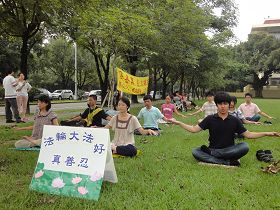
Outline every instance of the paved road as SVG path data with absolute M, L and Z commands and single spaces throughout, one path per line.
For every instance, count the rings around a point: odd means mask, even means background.
M 76 109 L 80 109 L 82 110 L 86 108 L 86 102 L 82 102 L 80 103 L 70 103 L 56 104 L 52 104 L 52 110 L 56 111 L 59 110 L 67 110 Z M 30 108 L 31 113 L 34 113 L 37 107 L 37 105 L 31 105 Z M 4 107 L 0 107 L 0 115 L 5 115 L 5 107 L 3 106 Z
M 62 110 L 68 110 L 77 109 L 81 109 L 82 112 L 86 107 L 87 109 L 86 102 L 85 100 L 84 102 L 74 103 L 70 103 L 56 104 L 52 104 L 52 109 L 53 111 Z M 3 115 L 1 116 L 5 115 L 5 108 L 6 107 L 2 106 L 0 108 L 0 116 Z M 31 113 L 35 113 L 35 111 L 37 107 L 37 105 L 31 105 L 30 108 Z M 143 105 L 139 99 L 139 104 L 132 104 L 131 107 L 139 107 L 143 106 Z M 100 106 L 100 104 L 97 105 Z M 158 104 L 158 101 L 157 102 Z

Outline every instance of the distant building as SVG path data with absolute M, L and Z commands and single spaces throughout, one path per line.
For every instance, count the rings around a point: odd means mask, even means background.
M 251 34 L 264 33 L 266 33 L 273 36 L 278 39 L 280 39 L 280 18 L 276 19 L 268 18 L 270 19 L 266 19 L 263 24 L 255 25 L 253 26 L 251 30 Z M 280 74 L 278 74 L 274 73 L 269 79 L 268 81 L 268 85 L 266 86 L 264 86 L 263 95 L 264 98 L 280 98 Z M 246 88 L 250 88 L 247 91 L 251 88 L 249 86 Z
M 251 34 L 262 33 L 266 33 L 272 35 L 278 39 L 280 39 L 280 19 L 266 19 L 263 24 L 258 25 L 254 25 L 251 30 Z

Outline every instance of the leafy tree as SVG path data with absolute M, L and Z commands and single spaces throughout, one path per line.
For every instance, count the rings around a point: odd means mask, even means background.
M 243 80 L 252 85 L 256 92 L 256 97 L 262 97 L 262 92 L 263 86 L 268 84 L 268 80 L 272 73 L 279 72 L 280 70 L 280 41 L 274 37 L 270 35 L 264 34 L 250 34 L 247 42 L 242 43 L 236 47 L 235 56 L 236 60 L 244 64 L 245 68 L 241 71 L 243 75 Z
M 37 42 L 42 40 L 42 36 L 44 32 L 44 28 L 47 24 L 51 22 L 52 16 L 56 10 L 56 7 L 59 5 L 57 1 L 51 1 L 47 0 L 43 1 L 35 0 L 12 0 L 14 1 L 6 0 L 0 0 L 0 34 L 4 34 L 12 37 L 16 37 L 21 39 L 20 59 L 20 70 L 28 77 L 27 64 L 28 56 L 30 52 L 33 47 Z

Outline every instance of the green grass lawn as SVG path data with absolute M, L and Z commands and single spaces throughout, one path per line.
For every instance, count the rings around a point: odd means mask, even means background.
M 142 155 L 135 158 L 119 158 L 114 160 L 119 182 L 115 184 L 104 182 L 102 188 L 101 195 L 98 202 L 66 197 L 55 196 L 29 191 L 29 186 L 37 160 L 39 152 L 22 152 L 9 149 L 13 146 L 15 140 L 20 139 L 22 135 L 31 134 L 27 131 L 16 132 L 6 126 L 1 126 L 0 145 L 0 191 L 0 209 L 247 209 L 280 209 L 280 178 L 279 174 L 273 175 L 262 172 L 260 168 L 268 164 L 257 161 L 255 154 L 258 149 L 271 149 L 275 158 L 280 160 L 280 138 L 273 137 L 254 140 L 244 140 L 250 144 L 250 152 L 241 159 L 241 167 L 228 169 L 222 167 L 201 165 L 192 157 L 191 149 L 207 143 L 208 131 L 192 134 L 187 132 L 176 126 L 161 126 L 164 133 L 159 137 L 136 136 L 136 146 L 142 150 Z M 263 111 L 275 117 L 280 118 L 280 100 L 256 99 L 255 101 Z M 272 121 L 274 125 L 245 125 L 249 131 L 280 131 L 280 119 Z M 195 124 L 199 116 L 184 119 L 178 118 L 189 124 Z M 130 111 L 135 114 L 140 110 L 135 108 Z

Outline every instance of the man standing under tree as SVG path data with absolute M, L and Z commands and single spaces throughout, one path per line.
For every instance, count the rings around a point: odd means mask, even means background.
M 229 115 L 228 111 L 231 98 L 227 93 L 223 92 L 218 92 L 215 96 L 214 100 L 218 110 L 217 114 L 207 116 L 202 122 L 195 126 L 188 125 L 178 121 L 174 120 L 168 120 L 171 122 L 181 127 L 190 132 L 195 133 L 208 129 L 209 131 L 209 147 L 203 145 L 199 148 L 193 149 L 192 153 L 195 158 L 199 161 L 208 163 L 224 165 L 233 166 L 240 166 L 239 159 L 247 154 L 249 150 L 249 145 L 245 142 L 235 144 L 234 139 L 235 133 L 241 134 L 246 138 L 253 139 L 262 137 L 267 136 L 280 136 L 280 133 L 274 132 L 251 132 L 246 129 L 243 125 L 239 119 L 233 116 Z
M 3 82 L 3 86 L 5 90 L 5 109 L 6 119 L 6 123 L 11 123 L 16 122 L 18 123 L 23 122 L 20 117 L 19 114 L 16 98 L 17 95 L 16 90 L 16 86 L 18 85 L 18 81 L 13 77 L 14 72 L 13 71 L 10 67 L 7 71 L 7 75 L 4 79 Z M 12 117 L 13 114 L 16 121 L 13 120 Z M 11 110 L 12 107 L 12 111 Z

